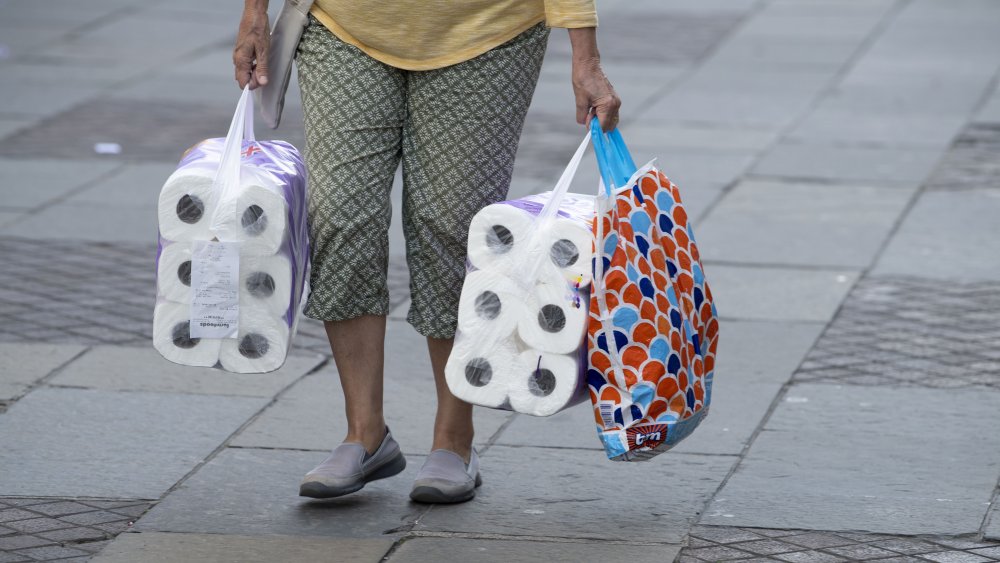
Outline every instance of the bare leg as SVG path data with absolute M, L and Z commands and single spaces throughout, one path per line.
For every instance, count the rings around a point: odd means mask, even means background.
M 427 337 L 428 345 L 436 386 L 438 402 L 432 449 L 446 449 L 461 455 L 468 463 L 470 455 L 474 433 L 471 405 L 455 397 L 448 388 L 445 377 L 445 367 L 455 339 L 440 339 Z
M 383 378 L 386 317 L 368 315 L 345 321 L 328 321 L 324 323 L 340 378 L 345 399 L 348 430 L 345 442 L 361 443 L 370 454 L 376 450 L 384 437 L 385 425 L 383 414 Z

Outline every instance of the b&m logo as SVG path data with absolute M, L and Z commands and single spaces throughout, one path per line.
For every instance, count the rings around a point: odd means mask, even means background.
M 667 436 L 668 425 L 664 424 L 656 425 L 644 425 L 626 429 L 626 435 L 629 449 L 647 448 L 652 449 L 656 448 L 664 442 Z

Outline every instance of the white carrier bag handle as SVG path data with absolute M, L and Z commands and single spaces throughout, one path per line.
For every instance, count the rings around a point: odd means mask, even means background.
M 240 229 L 237 200 L 241 190 L 241 161 L 244 140 L 254 142 L 254 113 L 253 97 L 248 84 L 243 91 L 236 108 L 226 139 L 220 163 L 213 184 L 213 191 L 218 201 L 211 219 L 210 228 L 220 242 L 234 242 L 239 240 L 238 233 Z
M 524 287 L 534 284 L 537 279 L 538 272 L 544 262 L 540 243 L 545 239 L 541 235 L 551 229 L 562 202 L 577 171 L 591 139 L 589 131 L 582 141 L 562 174 L 553 190 L 550 198 L 537 217 L 527 243 L 523 248 L 522 264 L 529 265 L 525 276 L 516 276 L 515 281 Z

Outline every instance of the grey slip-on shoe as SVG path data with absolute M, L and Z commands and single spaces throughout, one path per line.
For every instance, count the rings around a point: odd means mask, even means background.
M 412 500 L 424 503 L 455 503 L 468 501 L 475 496 L 475 488 L 482 484 L 479 468 L 479 460 L 475 449 L 472 450 L 469 464 L 465 463 L 463 458 L 451 450 L 440 449 L 431 451 L 416 477 L 410 496 Z
M 378 448 L 373 454 L 369 455 L 360 443 L 343 443 L 333 450 L 330 456 L 318 466 L 306 474 L 301 483 L 299 496 L 315 498 L 330 498 L 342 496 L 360 490 L 368 482 L 393 476 L 405 470 L 406 462 L 397 442 L 393 439 L 390 431 L 386 427 L 386 434 Z

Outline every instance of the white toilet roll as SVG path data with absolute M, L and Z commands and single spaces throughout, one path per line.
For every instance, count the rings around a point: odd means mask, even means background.
M 502 204 L 491 204 L 475 215 L 470 225 L 468 241 L 468 259 L 479 270 L 490 270 L 500 273 L 508 273 L 516 268 L 518 255 L 531 231 L 534 217 L 526 211 L 510 205 Z
M 190 305 L 185 305 L 167 302 L 161 302 L 154 309 L 153 340 L 154 346 L 164 358 L 173 362 L 184 365 L 208 367 L 213 366 L 218 362 L 220 355 L 220 341 L 216 339 L 191 339 L 190 334 Z
M 530 349 L 522 354 L 521 361 L 524 371 L 512 382 L 509 392 L 510 405 L 514 411 L 536 416 L 549 416 L 581 401 L 586 395 L 585 376 L 581 369 L 579 354 L 566 355 L 545 353 Z
M 522 340 L 531 347 L 545 352 L 564 354 L 577 350 L 582 344 L 588 321 L 587 300 L 589 299 L 585 293 L 577 292 L 567 284 L 539 284 L 535 286 L 533 294 L 528 296 L 524 312 L 518 323 L 518 333 Z
M 289 348 L 290 330 L 284 318 L 274 314 L 265 307 L 240 306 L 239 333 L 236 339 L 224 339 L 221 346 L 220 359 L 223 368 L 228 371 L 238 373 L 262 373 L 276 370 L 283 365 Z
M 280 193 L 260 185 L 248 185 L 243 187 L 237 199 L 237 216 L 233 219 L 239 222 L 235 234 L 242 243 L 241 254 L 245 256 L 255 255 L 262 256 L 273 255 L 280 250 L 287 235 L 288 203 Z
M 157 288 L 159 296 L 167 300 L 177 303 L 190 304 L 192 300 L 191 283 L 191 263 L 192 255 L 190 243 L 175 242 L 164 246 L 159 258 L 157 266 Z
M 213 236 L 209 228 L 215 203 L 212 187 L 215 174 L 210 170 L 193 167 L 178 169 L 168 178 L 160 192 L 158 207 L 158 222 L 161 236 L 170 241 L 212 240 Z
M 240 268 L 240 301 L 241 307 L 257 308 L 265 308 L 274 315 L 279 317 L 284 316 L 288 310 L 293 298 L 292 283 L 292 265 L 287 256 L 280 254 L 272 256 L 251 256 L 241 257 Z
M 578 222 L 570 219 L 560 218 L 553 222 L 552 227 L 546 235 L 546 246 L 549 260 L 560 270 L 567 282 L 574 284 L 578 283 L 580 287 L 589 285 L 592 280 L 593 234 L 585 223 Z
M 467 273 L 463 286 L 458 313 L 458 329 L 477 338 L 489 337 L 494 340 L 511 335 L 516 328 L 519 319 L 523 314 L 524 292 L 513 280 L 502 275 L 486 270 L 478 270 Z
M 455 396 L 469 403 L 495 408 L 503 407 L 507 401 L 509 385 L 515 376 L 523 370 L 518 352 L 510 337 L 494 343 L 466 336 L 458 338 L 447 363 L 445 373 L 449 388 Z

